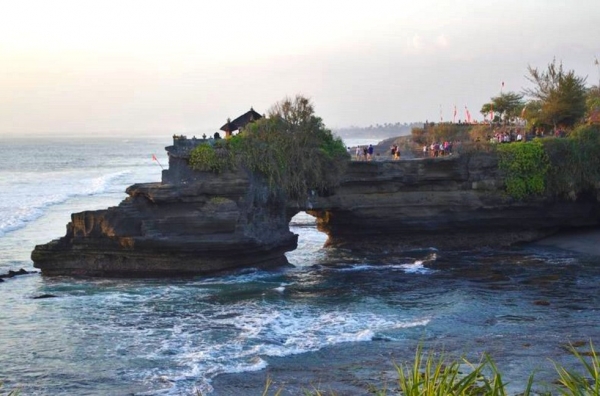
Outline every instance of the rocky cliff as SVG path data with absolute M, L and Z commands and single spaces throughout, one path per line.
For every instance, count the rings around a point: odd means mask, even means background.
M 499 246 L 538 239 L 562 228 L 600 225 L 600 192 L 592 191 L 575 200 L 541 197 L 518 202 L 505 195 L 495 156 L 483 153 L 413 160 L 358 162 L 350 163 L 340 186 L 328 197 L 314 197 L 302 204 L 273 199 L 259 177 L 241 171 L 222 174 L 192 171 L 187 164 L 189 146 L 169 146 L 169 169 L 164 171 L 161 183 L 132 185 L 127 190 L 129 197 L 116 207 L 73 214 L 64 237 L 36 247 L 32 254 L 34 265 L 47 275 L 62 274 L 98 275 L 102 276 L 202 274 L 244 267 L 267 267 L 287 264 L 284 252 L 296 249 L 297 237 L 288 228 L 290 217 L 304 209 L 318 218 L 318 227 L 329 235 L 328 246 L 391 252 L 412 248 L 471 248 L 485 246 Z
M 170 168 L 164 171 L 162 183 L 136 184 L 127 189 L 128 197 L 120 205 L 105 210 L 89 211 L 73 214 L 65 236 L 44 245 L 36 246 L 32 254 L 34 265 L 46 275 L 66 274 L 100 276 L 158 276 L 200 274 L 245 267 L 271 267 L 288 264 L 284 253 L 296 248 L 297 236 L 289 231 L 285 202 L 272 201 L 264 184 L 243 172 L 216 175 L 208 172 L 195 172 L 187 167 L 187 152 L 169 146 Z
M 504 246 L 519 242 L 532 241 L 554 233 L 559 229 L 598 225 L 600 221 L 600 192 L 595 190 L 575 200 L 541 197 L 521 201 L 515 200 L 506 195 L 495 155 L 485 153 L 472 153 L 467 155 L 400 161 L 351 162 L 342 183 L 333 196 L 316 199 L 312 212 L 318 219 L 319 228 L 329 235 L 328 246 L 385 251 L 427 247 L 448 248 L 471 248 L 485 246 Z

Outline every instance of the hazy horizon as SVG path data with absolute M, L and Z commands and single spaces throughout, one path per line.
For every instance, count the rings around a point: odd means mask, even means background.
M 502 90 L 518 92 L 531 85 L 525 77 L 528 65 L 544 69 L 554 58 L 587 79 L 588 85 L 598 85 L 600 70 L 594 62 L 600 54 L 597 4 L 589 0 L 577 1 L 576 5 L 557 0 L 521 1 L 422 1 L 324 2 L 310 1 L 288 4 L 272 1 L 203 3 L 190 1 L 164 2 L 153 1 L 101 2 L 57 1 L 49 2 L 25 0 L 0 4 L 0 136 L 68 135 L 153 136 L 166 134 L 211 135 L 226 121 L 252 108 L 262 113 L 283 97 L 301 94 L 312 98 L 317 113 L 331 129 L 389 123 L 452 120 L 455 105 L 458 119 L 464 119 L 465 105 L 476 119 L 482 119 L 479 108 Z

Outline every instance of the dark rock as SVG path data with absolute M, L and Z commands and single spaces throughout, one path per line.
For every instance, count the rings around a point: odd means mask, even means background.
M 48 294 L 41 294 L 43 295 L 35 296 L 34 295 L 33 299 L 43 299 L 54 298 L 58 297 L 56 295 Z
M 535 300 L 534 303 L 534 305 L 543 306 L 549 306 L 550 304 L 551 303 L 545 300 Z
M 17 271 L 10 270 L 5 274 L 0 274 L 0 280 L 2 280 L 2 278 L 11 278 L 17 276 L 35 273 L 37 273 L 37 271 L 27 271 L 22 268 Z

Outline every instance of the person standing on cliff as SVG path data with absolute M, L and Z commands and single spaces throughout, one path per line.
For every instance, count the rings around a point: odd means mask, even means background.
M 367 159 L 368 161 L 372 160 L 374 149 L 372 145 L 373 144 L 369 144 L 368 151 L 368 155 Z

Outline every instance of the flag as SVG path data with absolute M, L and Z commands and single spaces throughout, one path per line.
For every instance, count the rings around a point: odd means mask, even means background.
M 471 123 L 471 116 L 469 111 L 466 105 L 465 108 L 465 117 L 467 121 L 467 123 Z
M 504 86 L 504 81 L 502 81 L 502 89 Z
M 156 162 L 157 162 L 157 164 L 162 168 L 160 169 L 164 169 L 162 165 L 158 160 L 154 154 L 152 154 L 152 160 Z
M 454 124 L 456 120 L 457 110 L 456 105 L 454 105 L 453 121 Z
M 492 105 L 491 103 L 490 110 L 490 114 L 489 112 L 490 120 L 491 121 L 493 121 L 494 117 L 493 103 Z

